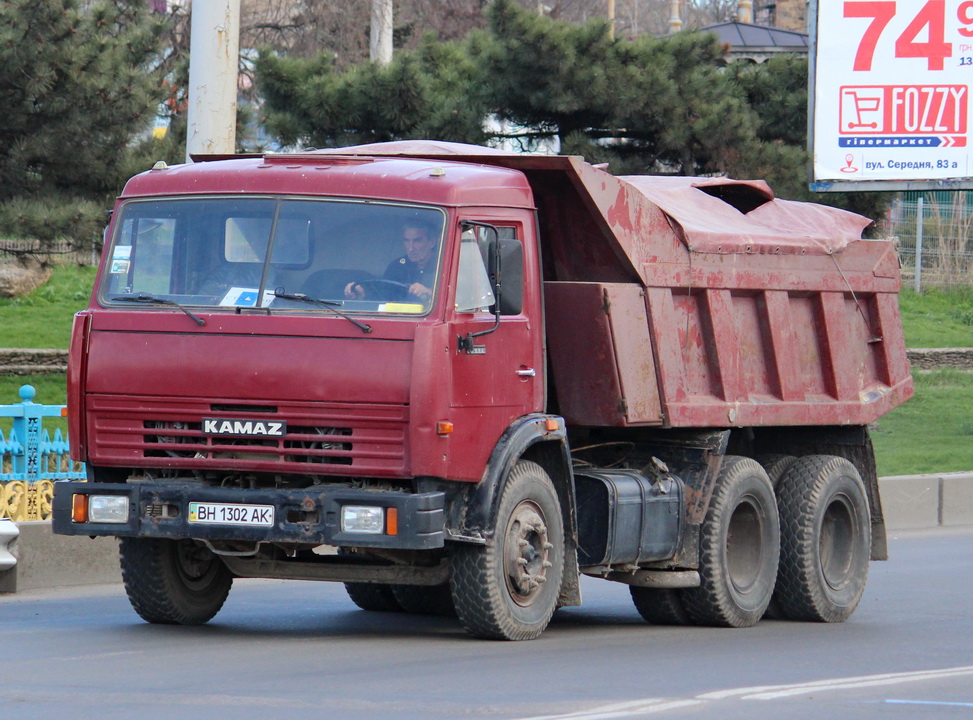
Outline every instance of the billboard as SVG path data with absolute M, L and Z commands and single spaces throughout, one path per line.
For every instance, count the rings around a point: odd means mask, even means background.
M 810 144 L 812 159 L 811 190 L 822 191 L 953 189 L 973 189 L 973 142 L 970 137 L 970 106 L 973 77 L 973 0 L 812 0 L 812 53 L 810 97 L 811 107 Z

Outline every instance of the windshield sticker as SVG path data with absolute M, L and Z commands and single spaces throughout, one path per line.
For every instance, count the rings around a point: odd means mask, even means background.
M 408 303 L 401 303 L 391 302 L 382 304 L 378 307 L 380 312 L 399 313 L 405 313 L 422 314 L 425 310 L 424 306 L 420 304 Z
M 110 267 L 110 273 L 115 274 L 128 274 L 130 267 L 130 260 L 132 247 L 129 245 L 120 245 L 113 248 L 112 261 Z
M 220 306 L 229 307 L 257 307 L 258 288 L 235 287 L 231 287 L 220 302 Z M 273 292 L 265 291 L 263 306 L 269 306 L 275 297 Z

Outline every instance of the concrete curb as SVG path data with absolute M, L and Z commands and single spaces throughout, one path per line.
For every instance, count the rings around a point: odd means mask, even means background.
M 885 477 L 880 479 L 880 490 L 887 527 L 892 530 L 929 528 L 943 526 L 973 525 L 973 472 L 926 475 Z
M 118 559 L 118 541 L 114 538 L 89 538 L 52 535 L 50 522 L 19 522 L 20 536 L 10 547 L 18 563 L 11 569 L 0 572 L 0 593 L 63 587 L 122 582 Z M 880 490 L 887 529 L 891 531 L 956 526 L 973 526 L 973 472 L 927 475 L 887 477 L 880 479 Z
M 94 538 L 53 535 L 50 521 L 16 522 L 20 532 L 19 538 L 11 545 L 11 552 L 18 559 L 13 568 L 0 572 L 0 592 L 12 592 L 59 587 L 122 582 L 118 558 L 118 541 L 114 538 L 102 537 Z

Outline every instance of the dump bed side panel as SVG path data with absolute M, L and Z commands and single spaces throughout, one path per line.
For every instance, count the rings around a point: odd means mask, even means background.
M 895 296 L 890 293 L 710 287 L 700 288 L 641 287 L 631 284 L 548 282 L 546 288 L 550 360 L 558 409 L 572 425 L 705 427 L 868 424 L 912 395 L 912 390 Z

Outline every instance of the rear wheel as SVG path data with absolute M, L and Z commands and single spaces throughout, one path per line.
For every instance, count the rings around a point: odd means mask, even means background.
M 495 535 L 487 545 L 456 544 L 450 558 L 451 582 L 454 604 L 461 623 L 471 635 L 489 639 L 526 640 L 538 637 L 547 626 L 557 604 L 564 565 L 564 533 L 560 505 L 551 480 L 542 467 L 531 461 L 519 461 L 510 472 L 500 498 Z
M 220 558 L 207 548 L 191 540 L 178 540 L 122 537 L 120 541 L 120 560 L 123 582 L 132 606 L 143 619 L 150 623 L 192 625 L 205 623 L 214 617 L 224 604 L 232 584 L 232 574 Z
M 386 612 L 399 612 L 403 610 L 396 598 L 391 585 L 387 584 L 364 583 L 358 582 L 345 582 L 344 586 L 349 597 L 359 608 L 367 611 Z
M 658 625 L 686 625 L 692 623 L 690 618 L 683 606 L 679 590 L 673 589 L 646 588 L 634 586 L 630 586 L 630 593 L 636 608 L 640 614 L 647 622 Z
M 778 490 L 781 521 L 781 561 L 775 598 L 784 616 L 791 619 L 825 622 L 843 622 L 854 612 L 864 591 L 871 549 L 870 517 L 866 491 L 858 471 L 848 460 L 836 456 L 815 455 L 802 458 L 785 473 Z
M 780 484 L 781 479 L 786 472 L 797 460 L 796 456 L 783 454 L 768 454 L 756 456 L 756 460 L 763 466 L 776 492 Z M 779 607 L 775 593 L 764 614 L 765 619 L 780 619 L 785 617 Z
M 777 488 L 784 473 L 797 461 L 797 457 L 792 455 L 778 454 L 769 454 L 756 457 L 757 462 L 759 462 L 766 472 L 770 480 L 773 487 Z
M 732 627 L 750 627 L 762 617 L 772 597 L 779 558 L 779 521 L 773 488 L 765 471 L 755 460 L 728 455 L 723 462 L 704 522 L 700 529 L 700 587 L 681 590 L 681 599 L 689 617 L 699 624 Z

